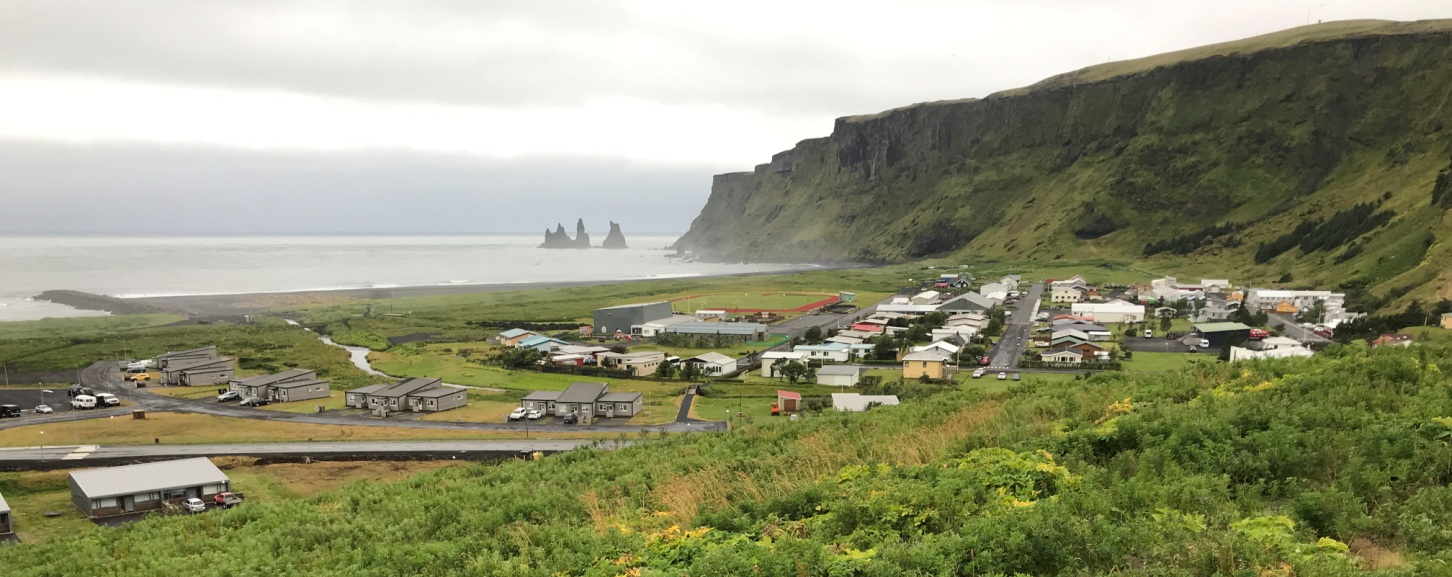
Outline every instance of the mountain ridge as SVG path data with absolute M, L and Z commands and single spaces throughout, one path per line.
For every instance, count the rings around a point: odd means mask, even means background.
M 845 260 L 896 262 L 938 255 L 1031 259 L 1086 257 L 1136 260 L 1257 280 L 1293 276 L 1306 282 L 1360 285 L 1387 298 L 1447 296 L 1449 254 L 1436 233 L 1452 231 L 1444 208 L 1430 201 L 1439 175 L 1452 171 L 1452 102 L 1452 20 L 1409 22 L 1354 21 L 1299 28 L 1250 39 L 1084 69 L 984 98 L 920 103 L 875 114 L 839 117 L 830 136 L 806 139 L 751 171 L 716 175 L 708 202 L 679 244 L 706 257 L 734 260 Z M 1257 249 L 1307 220 L 1332 218 L 1339 212 L 1374 201 L 1394 215 L 1383 225 L 1319 249 L 1256 262 Z M 1186 254 L 1146 254 L 1152 244 L 1196 245 Z M 1187 241 L 1180 237 L 1223 227 L 1237 230 Z

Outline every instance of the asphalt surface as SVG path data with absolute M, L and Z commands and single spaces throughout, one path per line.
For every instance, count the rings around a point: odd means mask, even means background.
M 100 392 L 106 391 L 136 403 L 138 407 L 83 411 L 62 415 L 25 416 L 21 418 L 0 420 L 0 430 L 21 426 L 131 414 L 131 409 L 140 408 L 150 412 L 170 412 L 200 414 L 238 418 L 328 425 L 371 426 L 420 429 L 499 431 L 517 432 L 524 429 L 516 423 L 479 423 L 384 419 L 291 413 L 250 408 L 208 399 L 196 400 L 181 399 L 155 394 L 147 388 L 137 389 L 120 379 L 116 361 L 101 361 L 81 370 L 82 383 Z M 643 431 L 693 432 L 726 430 L 727 424 L 723 422 L 692 421 L 640 427 L 636 426 L 601 424 L 591 425 L 566 425 L 559 423 L 531 423 L 528 430 L 539 432 L 629 432 Z
M 45 389 L 38 388 L 34 389 L 0 389 L 0 405 L 10 404 L 18 406 L 26 416 L 32 415 L 36 406 L 42 404 L 42 400 L 57 413 L 73 411 L 69 399 L 64 388 L 57 388 Z M 50 390 L 52 393 L 42 393 L 43 390 Z
M 520 440 L 364 442 L 262 443 L 178 445 L 53 446 L 0 449 L 0 461 L 55 459 L 86 449 L 86 457 L 72 460 L 81 461 L 104 458 L 189 457 L 228 455 L 269 456 L 295 456 L 370 453 L 423 453 L 516 452 L 529 450 L 550 451 L 565 451 L 591 444 L 594 440 Z
M 1293 317 L 1279 314 L 1268 314 L 1268 324 L 1280 331 L 1283 335 L 1296 340 L 1304 344 L 1325 343 L 1330 341 L 1299 325 L 1298 325 Z
M 1042 283 L 1034 283 L 1020 299 L 1015 309 L 1008 314 L 1003 334 L 989 353 L 990 361 L 988 368 L 989 372 L 1014 370 L 1022 353 L 1032 338 L 1034 319 L 1044 287 Z

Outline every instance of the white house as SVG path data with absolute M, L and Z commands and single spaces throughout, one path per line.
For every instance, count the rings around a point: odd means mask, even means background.
M 709 320 L 713 319 L 723 321 L 727 319 L 728 315 L 727 311 L 718 309 L 704 309 L 695 311 L 695 317 L 699 320 Z
M 1233 287 L 1228 279 L 1200 279 L 1199 285 L 1207 292 L 1213 292 L 1220 293 L 1228 290 Z
M 1144 322 L 1146 313 L 1144 306 L 1117 300 L 1105 303 L 1073 303 L 1070 311 L 1076 315 L 1092 317 L 1098 323 L 1129 323 Z
M 891 406 L 900 404 L 897 395 L 862 395 L 854 393 L 834 393 L 832 396 L 834 409 L 838 411 L 860 412 L 865 411 L 873 405 Z
M 865 368 L 860 366 L 850 365 L 828 365 L 817 369 L 817 383 L 821 385 L 849 387 L 857 385 Z
M 731 373 L 737 371 L 737 360 L 729 356 L 715 352 L 708 352 L 683 360 L 687 363 L 698 364 L 703 375 L 717 376 Z
M 1046 362 L 1073 363 L 1078 363 L 1083 361 L 1083 353 L 1077 350 L 1070 348 L 1060 348 L 1047 351 L 1041 354 L 1041 361 Z
M 1302 343 L 1292 338 L 1281 336 L 1264 338 L 1260 342 L 1259 350 L 1269 350 L 1287 348 L 1301 347 Z
M 1075 275 L 1069 279 L 1055 280 L 1050 283 L 1051 288 L 1069 287 L 1072 288 L 1084 289 L 1089 286 L 1086 279 L 1079 275 Z
M 806 363 L 807 352 L 769 351 L 761 355 L 761 376 L 769 378 L 776 376 L 772 371 L 773 366 L 779 363 L 791 361 Z
M 1254 289 L 1248 291 L 1244 300 L 1244 305 L 1260 310 L 1272 310 L 1281 302 L 1289 302 L 1299 310 L 1311 307 L 1318 301 L 1323 303 L 1323 308 L 1329 313 L 1339 313 L 1344 311 L 1345 294 L 1328 291 L 1310 290 L 1282 290 Z
M 1076 303 L 1081 301 L 1083 297 L 1083 293 L 1079 290 L 1075 288 L 1067 286 L 1060 286 L 1052 289 L 1050 301 L 1054 303 Z
M 920 293 L 910 298 L 912 304 L 924 305 L 937 304 L 942 293 L 934 290 L 929 290 Z
M 850 345 L 863 343 L 865 339 L 847 336 L 843 336 L 839 334 L 839 335 L 826 339 L 827 342 L 834 342 Z
M 632 333 L 637 334 L 643 337 L 654 337 L 666 332 L 667 328 L 673 325 L 686 322 L 698 322 L 698 317 L 691 315 L 673 315 L 662 319 L 656 320 L 636 325 L 631 325 Z
M 949 327 L 937 329 L 933 329 L 930 334 L 931 338 L 936 341 L 954 336 L 960 336 L 965 339 L 970 339 L 978 333 L 977 329 L 965 326 Z
M 1021 282 L 1021 275 L 1014 274 L 1012 275 L 1005 275 L 998 280 L 998 283 L 1005 285 L 1009 291 L 1017 290 Z
M 829 342 L 819 345 L 797 345 L 792 351 L 806 353 L 806 360 L 840 362 L 846 362 L 850 359 L 849 345 L 844 343 L 834 342 Z
M 932 304 L 895 304 L 884 304 L 877 307 L 879 312 L 897 313 L 909 316 L 919 316 L 938 311 L 938 305 Z
M 1011 289 L 1007 284 L 995 282 L 996 283 L 988 283 L 981 286 L 978 291 L 981 296 L 992 298 L 997 298 L 993 296 L 1000 293 L 1006 295 Z
M 914 353 L 931 350 L 937 350 L 945 352 L 951 355 L 955 355 L 959 352 L 960 347 L 952 343 L 945 341 L 936 341 L 931 344 L 911 347 L 910 352 Z

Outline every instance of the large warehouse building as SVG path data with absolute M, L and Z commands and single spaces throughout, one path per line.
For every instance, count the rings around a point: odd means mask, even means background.
M 673 316 L 672 304 L 663 300 L 659 302 L 622 305 L 598 309 L 594 311 L 594 325 L 593 330 L 596 335 L 607 337 L 617 331 L 628 334 L 632 333 L 632 327 Z

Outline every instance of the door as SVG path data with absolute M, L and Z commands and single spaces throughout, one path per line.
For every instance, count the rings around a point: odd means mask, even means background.
M 124 512 L 133 512 L 135 509 L 134 496 L 126 496 L 122 498 L 122 508 Z

